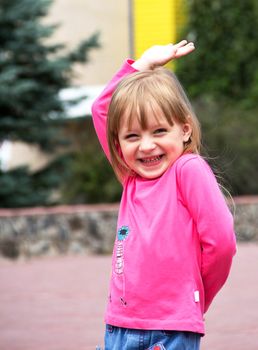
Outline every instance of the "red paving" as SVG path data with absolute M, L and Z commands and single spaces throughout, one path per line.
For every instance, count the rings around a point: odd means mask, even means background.
M 0 260 L 0 350 L 94 350 L 96 344 L 103 345 L 103 315 L 110 269 L 110 256 L 90 256 L 70 257 L 50 257 L 25 261 Z M 239 244 L 230 278 L 223 290 L 217 297 L 206 317 L 207 334 L 202 341 L 202 350 L 258 350 L 258 243 Z

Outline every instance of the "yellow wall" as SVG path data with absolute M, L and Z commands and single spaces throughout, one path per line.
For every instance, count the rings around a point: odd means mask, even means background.
M 153 45 L 158 44 L 166 44 L 171 42 L 173 43 L 182 38 L 179 38 L 179 31 L 184 21 L 184 4 L 185 0 L 131 0 L 132 22 L 132 49 L 134 58 L 138 58 L 144 50 Z

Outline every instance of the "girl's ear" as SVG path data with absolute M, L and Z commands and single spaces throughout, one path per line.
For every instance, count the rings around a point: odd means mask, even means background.
M 185 125 L 184 123 L 182 127 L 183 135 L 183 140 L 184 142 L 188 142 L 191 136 L 192 132 L 192 128 L 190 124 L 189 123 L 185 123 Z

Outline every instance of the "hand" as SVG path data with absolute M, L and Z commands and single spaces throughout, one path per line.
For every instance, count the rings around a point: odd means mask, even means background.
M 142 70 L 153 69 L 158 66 L 162 66 L 174 59 L 179 58 L 192 52 L 195 48 L 193 43 L 191 42 L 188 43 L 186 40 L 182 40 L 182 41 L 174 45 L 173 44 L 163 45 L 156 45 L 151 47 L 145 51 L 139 59 L 132 64 L 133 67 L 138 70 Z

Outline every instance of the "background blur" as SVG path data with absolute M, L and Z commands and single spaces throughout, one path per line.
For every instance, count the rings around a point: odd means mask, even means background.
M 54 42 L 63 42 L 69 47 L 74 47 L 82 40 L 88 37 L 93 33 L 98 32 L 100 33 L 99 41 L 102 49 L 92 51 L 87 66 L 75 67 L 76 76 L 71 83 L 78 85 L 89 85 L 104 84 L 108 81 L 124 59 L 129 55 L 129 31 L 128 14 L 129 4 L 127 0 L 119 1 L 111 0 L 107 2 L 102 0 L 98 1 L 78 0 L 71 1 L 59 0 L 54 0 L 45 22 L 51 24 L 60 22 L 60 26 L 51 39 Z
M 207 0 L 117 1 L 91 1 L 39 0 L 35 3 L 31 0 L 14 1 L 1 3 L 1 43 L 2 51 L 0 63 L 1 96 L 0 101 L 0 139 L 1 143 L 0 198 L 1 206 L 7 208 L 46 205 L 110 202 L 117 202 L 120 196 L 120 188 L 98 145 L 91 121 L 90 107 L 93 100 L 127 57 L 136 58 L 148 47 L 157 43 L 175 42 L 184 38 L 194 41 L 197 49 L 193 54 L 180 60 L 170 67 L 176 71 L 190 97 L 203 128 L 203 151 L 220 180 L 233 196 L 258 194 L 258 165 L 256 153 L 258 142 L 257 96 L 258 92 L 257 47 L 254 28 L 258 25 L 258 7 L 256 1 L 235 2 L 231 0 L 218 0 L 211 2 Z M 104 184 L 100 192 L 99 183 Z

